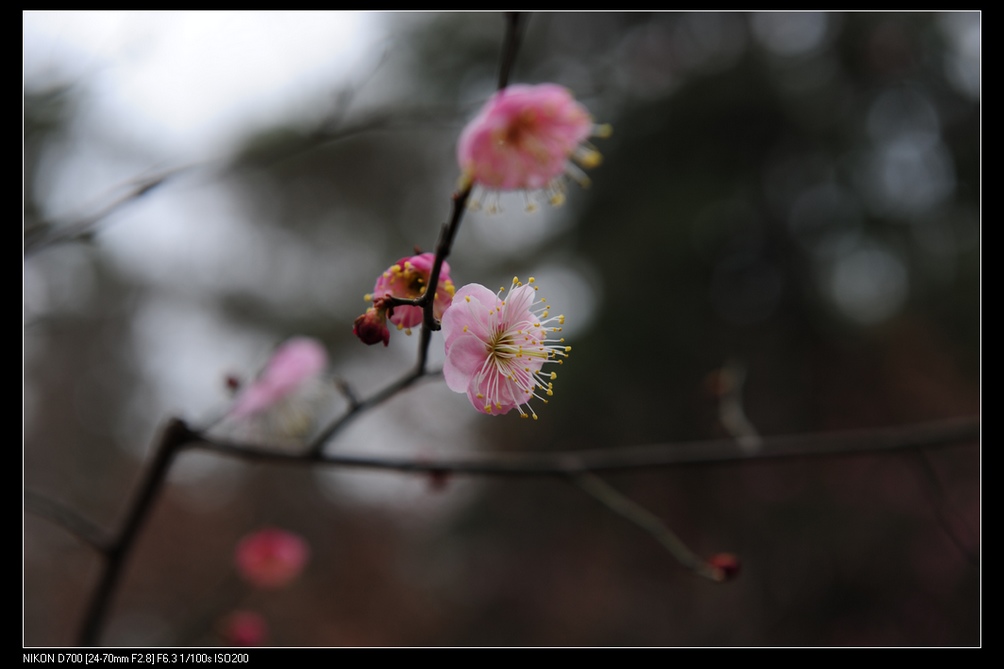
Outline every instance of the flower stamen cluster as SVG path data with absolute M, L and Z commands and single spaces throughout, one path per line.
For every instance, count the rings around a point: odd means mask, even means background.
M 508 297 L 503 300 L 504 287 L 495 293 L 477 283 L 464 286 L 456 294 L 453 305 L 444 315 L 442 324 L 445 340 L 446 358 L 444 374 L 448 387 L 457 392 L 466 392 L 473 406 L 480 412 L 491 415 L 504 414 L 515 408 L 523 418 L 538 416 L 529 402 L 535 398 L 547 403 L 547 398 L 553 395 L 553 382 L 557 375 L 555 371 L 545 371 L 544 366 L 551 364 L 561 365 L 571 350 L 559 335 L 564 321 L 564 315 L 550 316 L 550 308 L 545 299 L 536 299 L 537 286 L 533 277 L 525 285 L 515 276 Z

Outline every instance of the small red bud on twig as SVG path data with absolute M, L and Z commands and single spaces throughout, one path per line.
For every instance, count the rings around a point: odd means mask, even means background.
M 240 388 L 242 384 L 240 378 L 233 374 L 227 374 L 224 380 L 225 386 L 229 392 L 236 393 Z
M 738 576 L 740 569 L 740 560 L 736 555 L 729 553 L 720 553 L 711 557 L 707 562 L 714 572 L 716 581 L 723 582 L 733 580 Z
M 362 341 L 369 346 L 380 342 L 387 346 L 389 342 L 390 332 L 386 325 L 386 315 L 385 311 L 375 308 L 370 308 L 362 315 L 355 320 L 353 327 L 353 333 Z

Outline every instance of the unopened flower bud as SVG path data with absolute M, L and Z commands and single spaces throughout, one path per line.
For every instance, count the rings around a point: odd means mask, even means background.
M 225 385 L 228 391 L 232 393 L 236 393 L 240 389 L 242 384 L 240 378 L 234 374 L 226 374 L 224 381 Z
M 720 553 L 711 557 L 707 562 L 714 572 L 717 580 L 721 582 L 732 580 L 737 577 L 740 570 L 740 563 L 739 559 L 736 555 L 729 553 Z
M 389 344 L 390 333 L 387 325 L 386 310 L 370 307 L 364 314 L 360 316 L 354 321 L 353 332 L 360 340 L 369 345 L 373 345 L 382 341 L 385 347 Z

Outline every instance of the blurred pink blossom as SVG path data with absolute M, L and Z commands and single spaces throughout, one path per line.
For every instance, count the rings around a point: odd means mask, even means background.
M 552 382 L 557 373 L 542 371 L 545 364 L 562 364 L 571 347 L 565 346 L 563 338 L 548 338 L 561 331 L 565 316 L 549 317 L 549 308 L 543 299 L 537 301 L 535 281 L 532 277 L 525 286 L 515 277 L 507 300 L 478 284 L 465 285 L 456 294 L 453 305 L 444 315 L 442 325 L 445 341 L 446 359 L 443 372 L 448 387 L 456 392 L 466 392 L 471 403 L 478 411 L 488 414 L 504 414 L 515 407 L 522 417 L 538 417 L 528 403 L 535 397 L 547 404 L 546 396 L 552 396 Z
M 492 96 L 473 120 L 464 128 L 459 141 L 457 155 L 464 184 L 476 184 L 491 190 L 549 190 L 554 205 L 563 201 L 561 177 L 567 173 L 586 185 L 588 178 L 571 161 L 588 168 L 598 165 L 601 157 L 597 150 L 584 142 L 591 136 L 608 136 L 609 126 L 596 126 L 587 110 L 575 100 L 567 89 L 555 84 L 514 85 L 499 91 Z
M 317 340 L 304 337 L 297 337 L 287 341 L 276 349 L 262 373 L 240 394 L 232 411 L 233 416 L 239 418 L 258 414 L 271 408 L 299 389 L 304 383 L 317 377 L 324 371 L 328 363 L 328 357 L 324 348 Z
M 280 529 L 268 527 L 246 536 L 238 543 L 235 554 L 237 569 L 244 579 L 253 585 L 263 588 L 279 588 L 291 582 L 303 569 L 309 557 L 309 548 L 306 542 L 298 535 Z
M 222 623 L 220 630 L 224 640 L 228 645 L 245 647 L 262 646 L 267 635 L 267 625 L 263 617 L 254 612 L 241 610 L 233 612 Z
M 429 281 L 435 259 L 434 253 L 424 253 L 400 259 L 378 277 L 372 293 L 364 297 L 374 305 L 355 321 L 353 331 L 364 343 L 373 344 L 383 341 L 386 346 L 390 336 L 385 324 L 389 309 L 381 303 L 381 299 L 389 296 L 408 299 L 415 299 L 423 296 Z M 443 261 L 433 303 L 433 314 L 439 320 L 451 304 L 455 290 L 450 274 L 449 264 Z M 421 324 L 423 320 L 423 310 L 415 306 L 396 306 L 388 319 L 400 330 L 407 330 Z

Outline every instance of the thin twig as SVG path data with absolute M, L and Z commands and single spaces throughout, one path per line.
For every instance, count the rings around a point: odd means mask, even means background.
M 194 166 L 184 166 L 170 169 L 149 177 L 138 178 L 128 185 L 128 191 L 93 214 L 68 224 L 57 224 L 42 222 L 35 223 L 25 230 L 24 253 L 28 255 L 54 244 L 82 239 L 93 233 L 98 223 L 123 207 L 141 198 L 176 176 L 192 168 Z
M 250 153 L 251 162 L 260 167 L 276 168 L 284 164 L 336 143 L 360 135 L 376 132 L 420 129 L 424 131 L 437 128 L 454 129 L 464 111 L 455 106 L 427 106 L 368 112 L 366 116 L 350 121 L 342 121 L 336 128 L 326 121 L 313 128 L 307 128 L 299 139 L 258 154 Z M 237 164 L 248 157 L 238 156 Z
M 948 502 L 946 493 L 927 454 L 922 451 L 916 454 L 916 460 L 923 474 L 927 484 L 929 498 L 938 524 L 967 561 L 973 566 L 977 566 L 979 562 L 976 545 L 979 541 L 974 538 L 975 533 L 962 516 L 956 512 L 955 515 L 967 536 L 964 541 L 948 516 Z
M 319 460 L 323 459 L 322 454 L 325 444 L 360 414 L 377 406 L 390 399 L 423 378 L 435 378 L 441 373 L 437 370 L 433 373 L 415 370 L 391 383 L 371 396 L 363 400 L 351 400 L 347 411 L 321 431 L 308 447 L 307 454 L 312 462 L 315 457 Z
M 186 446 L 250 461 L 297 465 L 316 465 L 420 473 L 441 472 L 455 474 L 498 476 L 540 476 L 573 475 L 585 472 L 610 472 L 681 466 L 698 466 L 771 460 L 862 455 L 971 444 L 979 439 L 980 419 L 973 417 L 878 429 L 765 437 L 760 448 L 752 452 L 731 439 L 725 439 L 551 453 L 529 452 L 482 453 L 450 457 L 377 456 L 340 453 L 329 454 L 313 451 L 303 454 L 287 453 L 276 447 L 255 445 L 215 439 L 200 435 Z M 396 392 L 392 386 L 367 402 L 382 401 Z
M 361 403 L 353 387 L 345 380 L 339 377 L 333 377 L 332 382 L 338 390 L 349 403 L 350 410 L 355 408 Z
M 152 176 L 139 177 L 124 185 L 128 190 L 92 214 L 67 222 L 41 220 L 25 225 L 23 255 L 28 256 L 56 244 L 85 240 L 95 233 L 100 223 L 105 219 L 156 189 L 182 173 L 200 167 L 208 167 L 211 163 L 185 165 L 169 169 Z M 457 107 L 439 108 L 431 107 L 408 109 L 396 109 L 391 112 L 375 113 L 351 123 L 342 123 L 337 128 L 325 123 L 307 134 L 303 140 L 271 156 L 265 164 L 271 165 L 358 135 L 381 130 L 409 129 L 417 126 L 428 128 L 434 124 L 440 124 L 444 127 L 453 127 L 456 123 Z
M 35 491 L 25 490 L 24 495 L 25 510 L 52 522 L 73 535 L 83 543 L 102 553 L 107 552 L 110 544 L 108 534 L 94 523 L 53 499 Z
M 612 511 L 620 515 L 650 534 L 683 566 L 698 575 L 717 582 L 724 580 L 720 571 L 715 569 L 692 551 L 655 515 L 623 495 L 596 475 L 586 472 L 570 475 L 570 480 L 587 493 L 599 501 Z
M 516 12 L 506 12 L 506 35 L 503 48 L 503 55 L 500 61 L 498 84 L 499 91 L 508 85 L 511 72 L 515 62 L 515 57 L 520 45 L 526 22 L 530 18 L 526 13 Z

